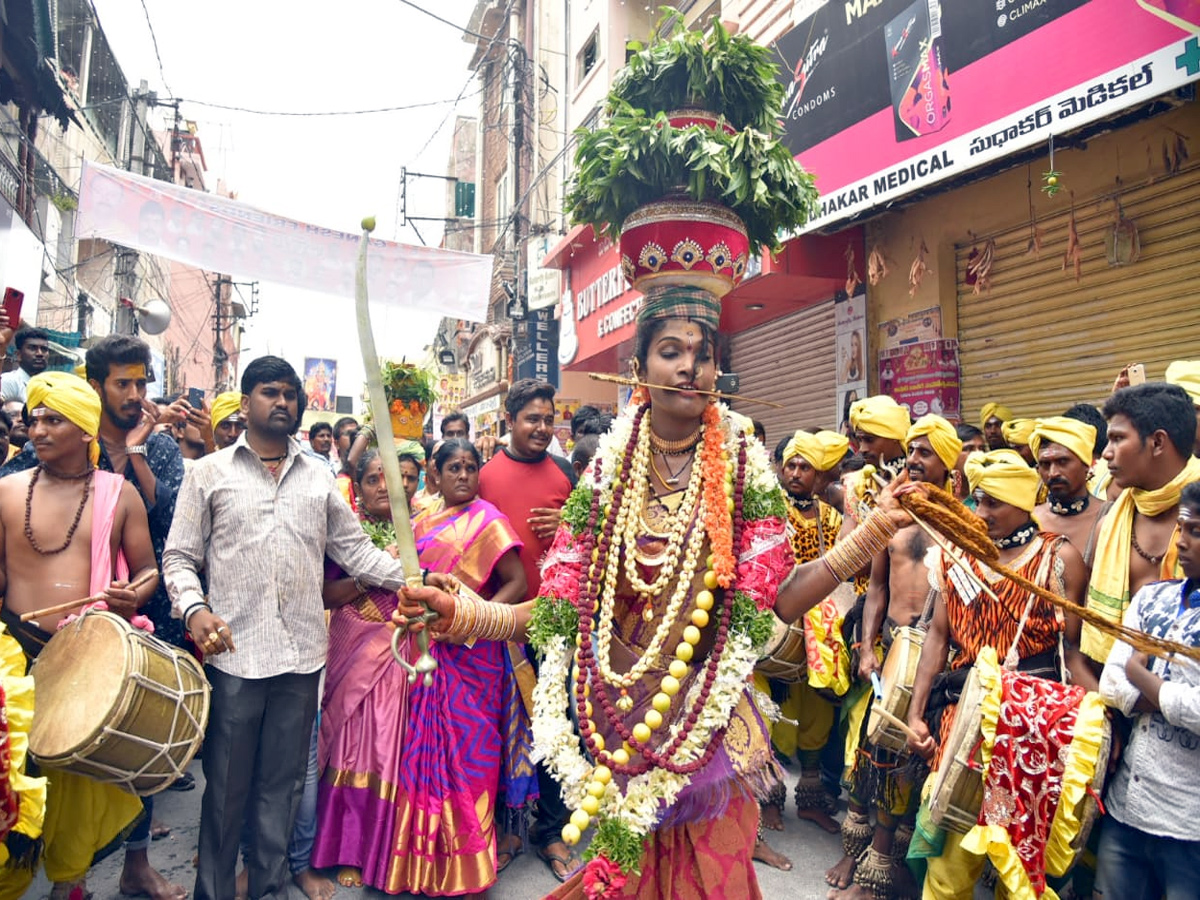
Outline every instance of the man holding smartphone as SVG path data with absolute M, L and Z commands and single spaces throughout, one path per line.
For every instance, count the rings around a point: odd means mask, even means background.
M 44 330 L 31 327 L 17 329 L 14 340 L 17 350 L 18 369 L 0 375 L 0 403 L 19 399 L 23 404 L 26 398 L 27 385 L 32 377 L 46 370 L 49 360 L 49 336 Z

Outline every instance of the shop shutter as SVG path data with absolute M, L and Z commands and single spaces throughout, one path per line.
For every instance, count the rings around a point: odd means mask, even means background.
M 1102 405 L 1120 368 L 1129 363 L 1144 363 L 1148 380 L 1162 380 L 1167 364 L 1175 359 L 1200 359 L 1200 310 L 1196 301 L 1200 278 L 1200 238 L 1195 226 L 1200 209 L 1200 167 L 1194 167 L 1121 192 L 1122 215 L 1137 225 L 1141 249 L 1139 260 L 1126 266 L 1109 266 L 1104 237 L 1115 221 L 1116 205 L 1111 196 L 1075 202 L 1076 225 L 1082 252 L 1082 276 L 1077 284 L 1071 264 L 1063 272 L 1069 217 L 1066 212 L 1039 220 L 1043 235 L 1040 259 L 1026 252 L 1030 237 L 1029 224 L 997 235 L 992 291 L 974 294 L 964 280 L 968 255 L 974 243 L 956 247 L 963 416 L 974 423 L 983 402 L 1000 401 L 1020 417 L 1057 415 L 1078 401 Z
M 782 409 L 734 400 L 733 409 L 764 423 L 770 451 L 784 435 L 802 427 L 834 427 L 836 422 L 836 389 L 834 303 L 830 300 L 788 315 L 733 336 L 731 343 L 733 370 L 741 377 L 740 394 L 784 404 Z

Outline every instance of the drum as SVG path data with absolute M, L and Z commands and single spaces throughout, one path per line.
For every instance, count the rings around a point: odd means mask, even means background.
M 985 689 L 978 665 L 969 674 L 933 785 L 930 800 L 930 817 L 935 824 L 952 831 L 966 833 L 978 822 L 983 804 L 985 779 L 990 776 L 981 767 L 982 717 Z M 1104 788 L 1111 745 L 1111 724 L 1103 718 L 1101 736 L 1094 763 L 1094 771 L 1087 791 L 1076 804 L 1075 817 L 1080 823 L 1079 831 L 1071 838 L 1072 864 L 1086 843 L 1099 811 L 1099 799 Z M 1070 702 L 1068 692 L 1072 688 L 1029 675 L 1018 674 L 1012 682 L 1007 684 L 999 716 L 1001 721 L 1024 722 L 1020 715 L 1021 703 L 1013 697 L 1040 696 L 1039 706 L 1053 710 L 1057 701 Z M 1025 751 L 1031 760 L 1045 757 L 1045 740 L 1036 736 Z M 1068 756 L 1067 744 L 1062 744 L 1062 765 Z M 1036 684 L 1043 693 L 1036 694 L 1029 689 Z M 1049 872 L 1054 875 L 1064 875 L 1068 867 L 1062 871 Z
M 799 683 L 807 678 L 807 654 L 803 623 L 803 618 L 790 625 L 784 622 L 776 616 L 774 630 L 771 638 L 764 647 L 755 671 L 768 678 L 790 683 Z
M 892 644 L 884 661 L 881 678 L 883 690 L 883 699 L 877 703 L 901 721 L 906 721 L 925 632 L 911 627 L 902 627 L 895 630 Z M 909 749 L 904 731 L 888 721 L 876 711 L 873 704 L 869 717 L 867 734 L 868 742 L 884 749 L 897 753 L 906 753 Z
M 65 626 L 48 642 L 34 663 L 35 712 L 29 738 L 30 752 L 39 764 L 109 783 L 144 797 L 163 790 L 183 774 L 202 742 L 210 707 L 210 688 L 197 661 L 149 634 L 131 627 L 125 620 L 109 612 L 91 611 Z
M 942 749 L 941 763 L 935 775 L 930 801 L 930 818 L 936 826 L 963 834 L 967 833 L 977 822 L 983 799 L 983 786 L 980 748 L 982 737 L 981 727 L 984 690 L 977 667 L 969 673 L 959 702 L 951 730 Z

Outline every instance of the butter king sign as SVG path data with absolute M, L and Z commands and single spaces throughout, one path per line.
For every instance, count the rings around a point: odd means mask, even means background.
M 825 228 L 1060 135 L 1065 134 L 1200 79 L 1200 48 L 1189 57 L 1188 41 L 1195 43 L 1195 26 L 1125 0 L 833 0 L 814 11 L 775 44 L 785 86 L 785 139 L 801 164 L 815 175 L 821 195 L 820 213 L 805 230 Z

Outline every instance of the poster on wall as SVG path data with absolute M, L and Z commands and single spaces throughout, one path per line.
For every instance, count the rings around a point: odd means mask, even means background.
M 804 167 L 816 175 L 822 210 L 804 229 L 817 230 L 1020 151 L 1047 144 L 1050 138 L 1095 123 L 1200 79 L 1200 50 L 1195 49 L 1200 7 L 1192 0 L 846 0 L 818 5 L 774 44 L 785 92 L 785 141 Z
M 889 395 L 908 409 L 914 419 L 932 412 L 955 422 L 960 421 L 960 371 L 957 339 L 942 339 L 907 345 L 881 351 L 879 361 L 880 392 Z
M 940 307 L 933 307 L 912 312 L 904 316 L 878 324 L 878 349 L 885 350 L 940 339 L 942 335 L 942 319 Z
M 866 302 L 865 289 L 861 289 L 852 298 L 841 294 L 834 302 L 837 373 L 838 429 L 842 434 L 849 434 L 849 411 L 851 404 L 867 395 L 866 348 Z
M 307 401 L 307 409 L 319 411 L 335 411 L 336 405 L 337 363 L 334 359 L 306 357 L 304 363 L 304 385 Z
M 466 396 L 466 377 L 462 374 L 442 374 L 437 381 L 438 400 L 434 405 L 432 422 L 433 434 L 438 436 L 442 433 L 440 429 L 442 420 L 452 411 L 460 408 Z

